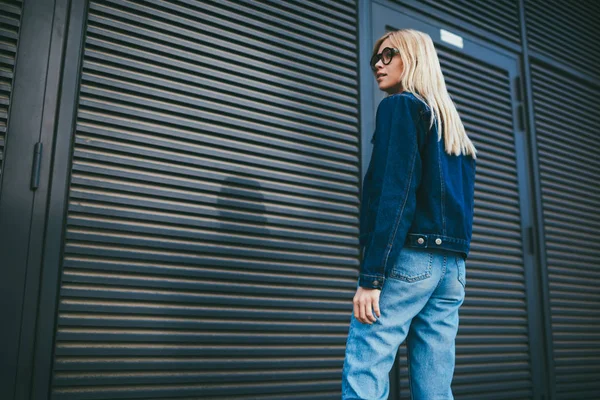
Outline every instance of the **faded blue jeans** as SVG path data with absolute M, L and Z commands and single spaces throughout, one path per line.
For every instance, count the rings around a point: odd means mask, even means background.
M 389 373 L 393 365 L 399 346 L 406 339 L 407 348 L 409 384 L 412 400 L 443 400 L 454 399 L 451 388 L 455 364 L 455 340 L 459 323 L 459 308 L 464 301 L 466 278 L 465 261 L 460 253 L 441 249 L 404 247 L 400 253 L 398 261 L 385 272 L 386 279 L 379 298 L 381 316 L 370 325 L 359 322 L 352 312 L 342 374 L 342 400 L 383 400 L 389 397 Z

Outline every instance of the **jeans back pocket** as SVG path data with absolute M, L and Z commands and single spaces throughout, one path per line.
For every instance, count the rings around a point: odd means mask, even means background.
M 397 261 L 390 270 L 389 277 L 411 283 L 424 280 L 431 277 L 432 266 L 433 262 L 433 252 L 420 249 L 416 249 L 408 247 L 404 247 L 401 251 Z

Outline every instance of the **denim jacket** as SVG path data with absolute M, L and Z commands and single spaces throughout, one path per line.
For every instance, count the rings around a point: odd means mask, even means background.
M 378 106 L 371 159 L 364 180 L 360 208 L 360 246 L 364 248 L 360 266 L 359 287 L 382 289 L 388 271 L 395 263 L 403 247 L 444 249 L 460 253 L 466 261 L 471 242 L 474 205 L 474 187 L 476 160 L 469 156 L 448 155 L 444 149 L 444 138 L 438 142 L 437 122 L 429 130 L 430 107 L 410 92 L 402 92 L 384 98 Z

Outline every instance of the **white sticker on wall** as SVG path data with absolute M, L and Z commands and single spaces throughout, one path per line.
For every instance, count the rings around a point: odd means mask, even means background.
M 463 38 L 460 36 L 443 29 L 440 29 L 441 36 L 441 40 L 448 43 L 453 45 L 462 49 L 463 47 Z

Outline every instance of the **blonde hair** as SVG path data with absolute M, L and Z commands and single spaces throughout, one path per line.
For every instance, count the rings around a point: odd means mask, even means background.
M 401 75 L 400 82 L 403 89 L 414 94 L 419 99 L 427 104 L 431 110 L 430 129 L 437 122 L 439 142 L 442 136 L 442 120 L 446 153 L 459 155 L 463 154 L 470 155 L 475 159 L 477 150 L 467 135 L 454 103 L 448 93 L 436 50 L 433 41 L 428 34 L 412 29 L 400 29 L 385 34 L 375 42 L 372 56 L 377 54 L 379 47 L 387 38 L 398 50 L 404 67 Z

